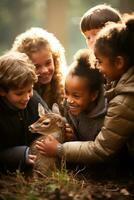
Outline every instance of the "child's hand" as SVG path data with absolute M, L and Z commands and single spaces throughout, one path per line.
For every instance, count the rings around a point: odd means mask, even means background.
M 72 140 L 74 136 L 74 132 L 71 126 L 67 123 L 66 123 L 65 127 L 65 131 L 66 141 L 68 141 Z
M 57 145 L 60 143 L 52 136 L 50 135 L 49 134 L 45 140 L 37 141 L 36 143 L 36 147 L 40 152 L 42 154 L 46 156 L 50 156 L 51 157 L 56 156 L 57 150 Z
M 27 164 L 34 165 L 36 159 L 36 155 L 29 154 L 28 156 L 27 163 Z

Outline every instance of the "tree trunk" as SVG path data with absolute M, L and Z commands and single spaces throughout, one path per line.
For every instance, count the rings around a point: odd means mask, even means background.
M 119 0 L 120 3 L 118 4 L 120 5 L 119 9 L 121 12 L 122 13 L 129 13 L 134 12 L 134 0 Z
M 66 46 L 67 36 L 67 24 L 66 15 L 67 7 L 66 9 L 67 3 L 67 1 L 65 0 L 56 0 L 58 1 L 52 0 L 47 0 L 46 6 L 47 4 L 46 13 L 46 27 L 47 31 L 52 32 L 60 41 L 63 45 L 64 47 Z

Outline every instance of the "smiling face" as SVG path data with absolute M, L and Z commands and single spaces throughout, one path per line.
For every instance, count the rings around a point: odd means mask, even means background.
M 88 48 L 93 48 L 96 40 L 97 35 L 100 30 L 101 29 L 93 29 L 89 30 L 85 32 L 84 31 L 84 36 L 86 40 L 86 45 L 87 43 Z
M 29 101 L 33 94 L 33 84 L 29 84 L 23 88 L 19 89 L 14 89 L 10 90 L 7 92 L 4 91 L 0 92 L 0 95 L 4 97 L 13 107 L 20 109 L 25 109 Z
M 67 101 L 69 109 L 69 112 L 74 115 L 77 115 L 84 111 L 89 109 L 89 105 L 95 100 L 94 95 L 94 94 L 90 92 L 88 86 L 88 82 L 86 78 L 80 77 L 76 75 L 72 75 L 71 74 L 67 75 L 65 83 L 65 97 Z
M 51 81 L 53 77 L 54 73 L 54 62 L 53 57 L 51 51 L 46 48 L 47 49 L 42 49 L 39 51 L 35 52 L 31 54 L 30 58 L 36 67 L 36 72 L 39 76 L 38 77 L 38 82 L 41 84 L 49 84 Z
M 98 64 L 97 68 L 98 68 L 101 73 L 102 73 L 104 77 L 108 79 L 110 81 L 119 80 L 122 75 L 123 74 L 125 70 L 124 63 L 124 58 L 121 56 L 116 56 L 111 62 L 111 58 L 112 57 L 108 56 L 108 52 L 107 55 L 105 55 L 101 54 L 100 49 L 99 51 L 96 47 L 94 50 L 96 58 L 97 58 Z

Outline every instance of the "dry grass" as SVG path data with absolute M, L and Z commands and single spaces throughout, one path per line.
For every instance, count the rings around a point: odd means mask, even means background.
M 43 176 L 36 178 L 27 177 L 23 174 L 18 171 L 16 173 L 5 175 L 1 175 L 0 180 L 0 200 L 100 200 L 129 200 L 134 199 L 134 184 L 133 177 L 131 180 L 127 179 L 116 180 L 102 179 L 104 178 L 98 179 L 92 179 L 84 175 L 80 175 L 73 172 L 69 172 L 65 169 L 61 169 L 51 173 L 47 176 Z
M 84 181 L 82 181 L 76 180 L 72 174 L 67 174 L 67 172 L 63 170 L 58 172 L 58 170 L 47 176 L 43 176 L 37 179 L 28 177 L 26 177 L 18 171 L 16 173 L 5 175 L 1 175 L 0 184 L 0 199 L 5 200 L 35 200 L 54 199 L 52 200 L 61 199 L 67 199 L 67 200 L 71 199 L 79 192 L 83 190 L 85 184 Z

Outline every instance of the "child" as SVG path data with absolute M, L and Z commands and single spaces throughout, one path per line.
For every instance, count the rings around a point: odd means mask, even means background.
M 33 95 L 33 86 L 36 81 L 37 83 L 37 76 L 35 72 L 35 66 L 28 61 L 28 57 L 25 54 L 17 52 L 10 52 L 0 57 L 0 128 L 1 132 L 0 143 L 0 170 L 5 172 L 9 170 L 14 171 L 17 169 L 24 170 L 31 164 L 33 164 L 35 156 L 31 155 L 28 156 L 28 146 L 30 145 L 34 138 L 28 129 L 29 124 L 30 125 L 38 119 L 38 103 L 40 103 L 47 108 L 47 105 L 41 100 L 40 96 L 35 93 Z
M 12 49 L 21 52 L 26 53 L 36 67 L 36 72 L 38 75 L 38 82 L 35 86 L 36 91 L 37 91 L 46 102 L 50 108 L 52 107 L 53 103 L 57 102 L 61 109 L 62 111 L 62 104 L 64 93 L 63 82 L 64 76 L 66 73 L 66 64 L 65 59 L 64 50 L 62 46 L 56 37 L 52 34 L 41 28 L 32 28 L 16 37 L 15 41 L 14 41 Z
M 49 137 L 43 142 L 38 142 L 37 146 L 41 151 L 43 153 L 48 156 L 65 156 L 65 159 L 68 161 L 90 164 L 107 161 L 119 155 L 125 147 L 129 151 L 128 155 L 134 158 L 134 137 L 133 133 L 134 129 L 134 67 L 134 15 L 132 15 L 131 18 L 126 21 L 126 23 L 122 24 L 111 23 L 101 30 L 97 38 L 95 46 L 95 54 L 98 60 L 98 67 L 103 74 L 114 83 L 111 89 L 107 93 L 108 98 L 109 102 L 107 113 L 105 117 L 104 124 L 96 138 L 95 141 L 91 141 L 83 142 L 79 141 L 73 142 L 67 142 L 63 144 L 59 144 L 53 137 Z M 127 164 L 124 161 L 123 165 Z
M 86 40 L 87 45 L 89 48 L 93 48 L 96 38 L 97 35 L 100 30 L 104 27 L 106 23 L 110 21 L 117 22 L 121 21 L 121 17 L 120 12 L 110 6 L 105 4 L 101 4 L 96 6 L 95 6 L 88 10 L 82 17 L 80 23 L 80 28 L 81 32 L 84 36 Z
M 70 125 L 71 123 L 72 127 L 74 127 L 75 140 L 79 140 L 83 141 L 90 140 L 94 140 L 96 136 L 100 130 L 102 126 L 105 114 L 106 114 L 106 99 L 104 98 L 103 89 L 103 80 L 101 75 L 98 70 L 94 68 L 94 64 L 92 58 L 92 54 L 89 50 L 83 49 L 84 50 L 79 50 L 76 54 L 74 58 L 74 62 L 70 66 L 68 74 L 65 81 L 65 97 L 66 101 L 65 106 L 66 110 L 65 115 Z

